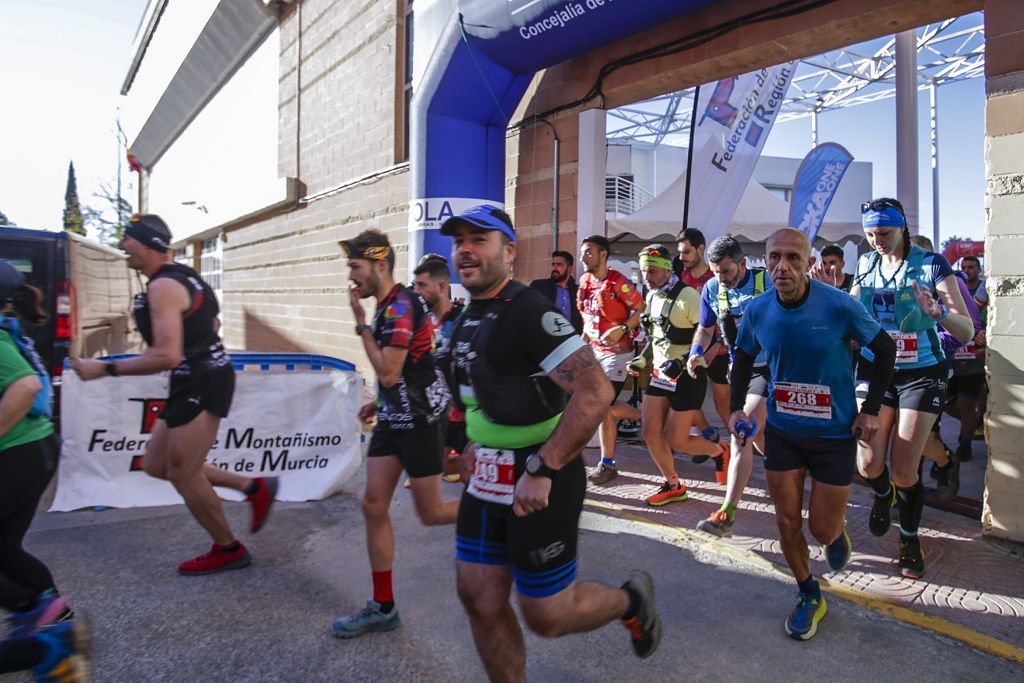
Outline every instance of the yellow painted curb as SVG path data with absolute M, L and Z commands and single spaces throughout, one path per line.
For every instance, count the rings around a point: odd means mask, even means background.
M 978 650 L 1003 658 L 1012 662 L 1024 664 L 1024 647 L 1019 647 L 940 617 L 913 610 L 898 602 L 821 578 L 820 584 L 823 591 L 868 608 L 879 613 L 960 641 Z M 612 503 L 587 499 L 585 505 L 605 511 L 623 519 L 672 532 L 683 540 L 700 544 L 711 553 L 738 562 L 749 565 L 787 579 L 793 578 L 790 572 L 754 552 L 738 548 L 713 537 L 678 527 L 634 513 Z

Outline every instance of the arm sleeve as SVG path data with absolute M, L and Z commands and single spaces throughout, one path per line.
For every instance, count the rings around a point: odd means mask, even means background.
M 730 383 L 730 413 L 743 410 L 753 372 L 756 355 L 750 355 L 740 348 L 735 348 Z
M 896 345 L 886 332 L 880 330 L 867 346 L 874 353 L 874 361 L 870 364 L 868 392 L 860 411 L 865 414 L 877 416 L 879 412 L 883 395 L 886 388 L 889 385 L 894 368 L 896 356 Z

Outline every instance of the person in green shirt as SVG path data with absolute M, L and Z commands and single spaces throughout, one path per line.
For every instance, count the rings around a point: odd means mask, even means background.
M 84 620 L 72 613 L 65 598 L 59 595 L 49 569 L 37 558 L 27 552 L 22 544 L 41 496 L 55 473 L 59 450 L 50 416 L 51 389 L 45 367 L 22 327 L 23 323 L 39 324 L 47 318 L 41 307 L 42 295 L 39 290 L 25 283 L 23 274 L 7 261 L 0 260 L 0 606 L 10 612 L 8 637 L 0 643 L 0 673 L 33 669 L 36 674 L 48 679 L 59 674 L 64 682 L 84 680 L 88 664 L 85 644 L 88 640 Z

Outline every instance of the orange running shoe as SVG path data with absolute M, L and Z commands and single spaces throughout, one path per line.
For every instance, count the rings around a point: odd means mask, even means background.
M 662 506 L 672 502 L 677 502 L 686 500 L 688 496 L 685 485 L 680 481 L 673 485 L 666 481 L 656 493 L 646 498 L 646 502 L 650 505 L 655 506 Z
M 730 449 L 724 445 L 720 443 L 719 446 L 720 451 L 718 455 L 713 456 L 715 463 L 715 475 L 716 483 L 723 485 L 727 484 L 728 478 L 728 470 L 730 459 Z

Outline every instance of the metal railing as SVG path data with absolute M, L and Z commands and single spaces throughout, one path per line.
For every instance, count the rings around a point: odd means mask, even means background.
M 609 175 L 606 179 L 605 188 L 605 213 L 623 216 L 633 214 L 652 200 L 654 195 L 625 177 Z

